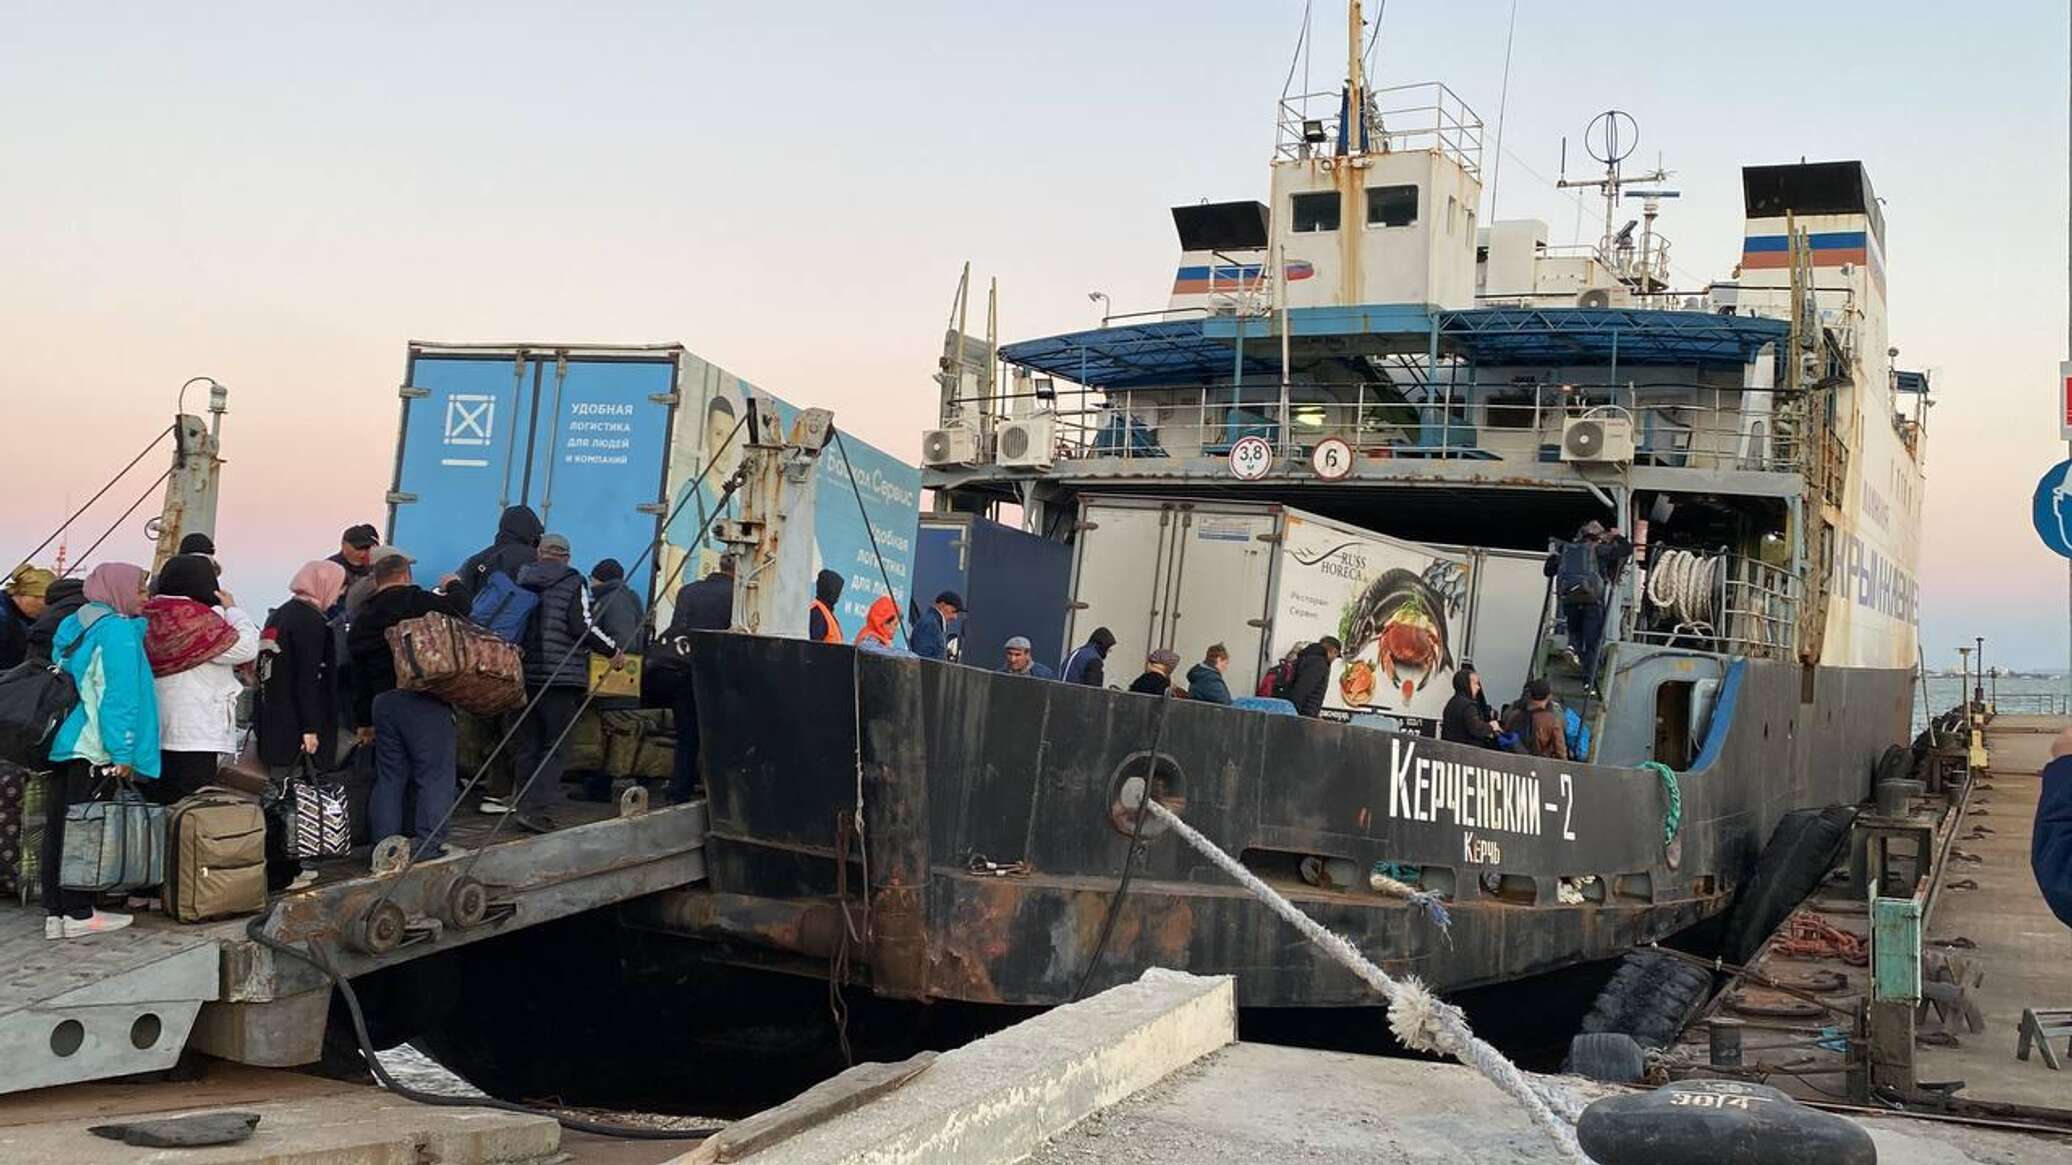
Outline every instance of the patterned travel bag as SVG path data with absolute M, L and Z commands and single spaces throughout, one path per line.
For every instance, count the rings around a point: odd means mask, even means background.
M 306 756 L 299 761 L 296 770 L 283 781 L 279 795 L 280 822 L 284 830 L 282 849 L 285 856 L 300 861 L 323 860 L 347 855 L 352 847 L 352 825 L 348 794 L 343 783 L 327 780 L 315 773 L 313 764 Z
M 400 690 L 427 692 L 466 712 L 490 716 L 525 703 L 525 694 L 520 647 L 468 622 L 443 613 L 434 612 L 401 622 L 386 631 Z

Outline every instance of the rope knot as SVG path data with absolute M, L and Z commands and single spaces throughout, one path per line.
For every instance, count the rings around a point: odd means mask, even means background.
M 1389 1016 L 1391 1029 L 1398 1041 L 1411 1050 L 1457 1057 L 1467 1049 L 1466 1022 L 1460 1009 L 1439 999 L 1416 977 L 1405 977 L 1397 981 L 1399 989 L 1390 1007 Z

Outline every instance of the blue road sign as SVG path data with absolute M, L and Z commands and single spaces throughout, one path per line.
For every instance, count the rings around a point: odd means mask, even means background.
M 2032 518 L 2036 531 L 2046 546 L 2059 555 L 2072 559 L 2072 484 L 2067 484 L 2068 471 L 2072 471 L 2072 461 L 2065 461 L 2057 464 L 2044 474 L 2037 485 L 2033 499 Z

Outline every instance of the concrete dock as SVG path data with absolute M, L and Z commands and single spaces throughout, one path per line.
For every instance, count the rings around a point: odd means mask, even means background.
M 2038 889 L 2030 865 L 2031 837 L 2040 788 L 2039 774 L 2057 734 L 2072 725 L 2072 718 L 2010 715 L 1992 719 L 1985 731 L 1989 763 L 1970 795 L 1956 845 L 1979 861 L 1952 861 L 1943 874 L 1945 888 L 1926 927 L 1930 946 L 1966 940 L 1977 945 L 1954 948 L 1984 979 L 1968 993 L 1985 1017 L 1984 1032 L 1959 1034 L 1956 1046 L 1924 1046 L 1917 1050 L 1917 1075 L 1922 1082 L 1964 1081 L 1964 1099 L 2072 1111 L 2072 1066 L 2053 1072 L 2034 1052 L 2026 1063 L 2015 1059 L 2018 1025 L 2024 1008 L 2072 1008 L 2072 932 L 2050 912 Z M 1948 888 L 1966 880 L 1976 881 L 1977 890 Z

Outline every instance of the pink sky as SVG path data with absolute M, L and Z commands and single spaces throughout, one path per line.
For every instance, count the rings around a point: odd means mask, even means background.
M 345 524 L 381 520 L 407 339 L 681 343 L 798 402 L 831 405 L 845 428 L 908 458 L 933 410 L 932 363 L 959 264 L 1001 279 L 1008 338 L 1092 324 L 1096 288 L 1122 309 L 1158 306 L 1173 258 L 1169 204 L 1263 194 L 1271 112 L 1300 20 L 1300 4 L 1157 2 L 978 8 L 943 3 L 804 9 L 709 4 L 301 9 L 47 6 L 13 14 L 1 50 L 0 317 L 10 479 L 0 544 L 24 549 L 165 423 L 179 382 L 208 373 L 233 388 L 220 536 L 233 589 L 277 598 L 297 561 L 330 551 Z M 1956 21 L 1939 4 L 1886 4 L 1876 19 L 1766 1 L 1721 14 L 1649 3 L 1521 11 L 1501 192 L 1503 216 L 1543 216 L 1564 243 L 1575 209 L 1542 181 L 1594 112 L 1616 104 L 1639 118 L 1645 156 L 1661 153 L 1685 194 L 1666 219 L 1680 269 L 1695 278 L 1724 277 L 1739 246 L 1739 164 L 1861 156 L 1887 203 L 1894 336 L 1904 365 L 1937 371 L 1923 578 L 1931 663 L 1978 630 L 2023 666 L 2064 665 L 2066 570 L 2028 532 L 2025 498 L 2058 446 L 2049 392 L 2065 345 L 2065 14 L 2061 3 L 1977 3 Z M 1373 70 L 1386 83 L 1442 77 L 1494 123 L 1507 1 L 1394 2 Z M 1616 27 L 1629 65 L 1616 78 L 1581 67 Z M 1332 54 L 1323 4 L 1316 76 L 1325 83 Z M 130 490 L 73 542 L 76 550 L 135 494 Z M 142 539 L 126 531 L 108 549 L 141 558 Z

